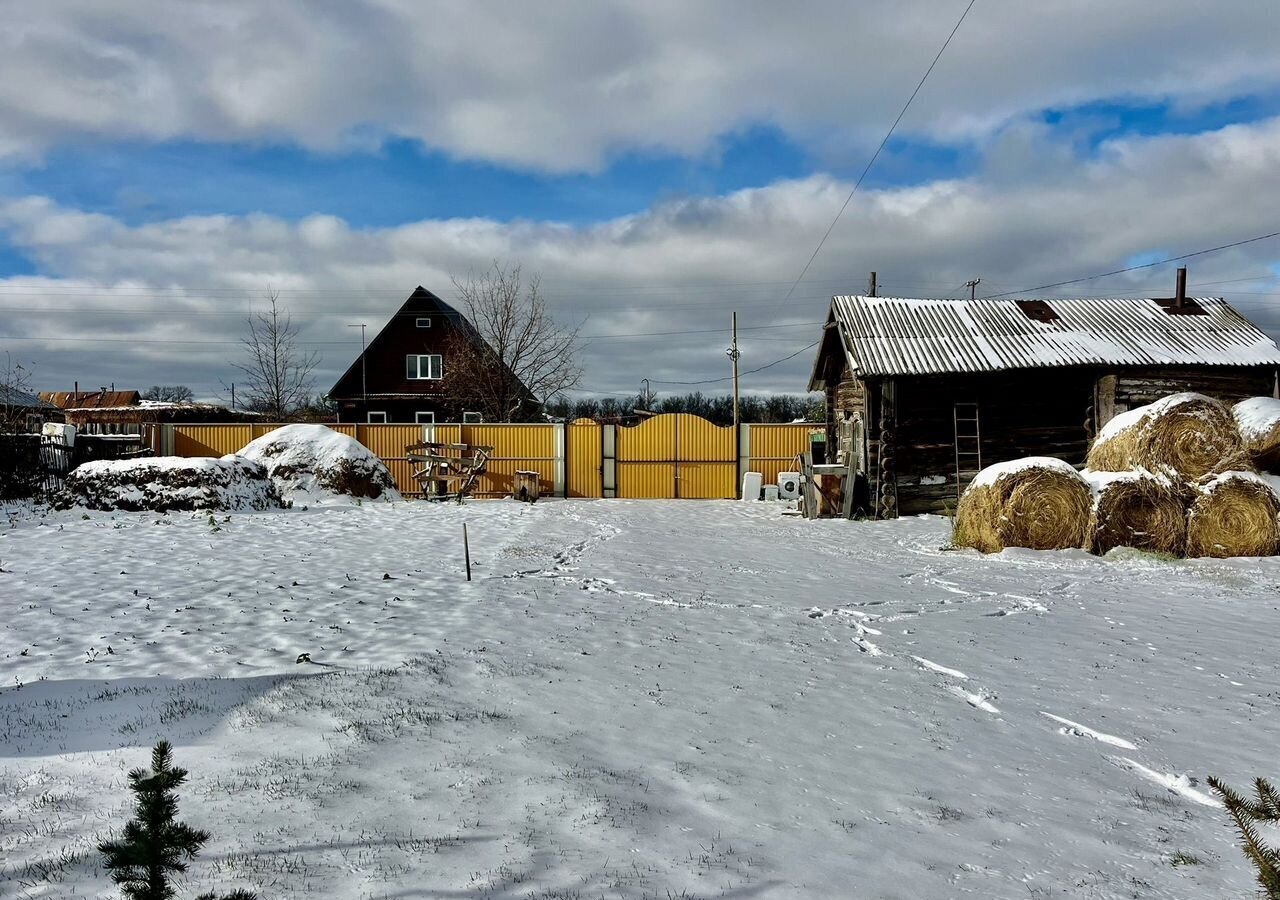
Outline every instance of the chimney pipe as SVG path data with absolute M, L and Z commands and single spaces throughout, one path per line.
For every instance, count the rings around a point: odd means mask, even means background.
M 877 296 L 877 273 L 874 271 L 870 272 L 868 290 L 868 296 L 875 297 Z
M 73 382 L 74 387 L 73 392 L 73 393 L 77 394 L 79 393 L 78 388 L 78 380 L 77 380 Z
M 1182 309 L 1186 299 L 1186 281 L 1187 271 L 1186 267 L 1179 267 L 1177 271 L 1176 296 L 1174 305 L 1176 309 Z

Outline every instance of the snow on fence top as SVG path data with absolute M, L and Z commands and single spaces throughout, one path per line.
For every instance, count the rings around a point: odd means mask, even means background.
M 861 376 L 877 376 L 979 372 L 1075 365 L 1144 366 L 1177 365 L 1280 365 L 1280 346 L 1221 299 L 1199 298 L 1187 301 L 1198 314 L 1171 314 L 1159 300 L 1147 298 L 1054 298 L 1042 301 L 1007 299 L 952 300 L 841 296 L 832 300 L 832 315 L 839 324 L 849 364 Z M 1029 302 L 1044 309 L 1034 317 L 1028 310 Z

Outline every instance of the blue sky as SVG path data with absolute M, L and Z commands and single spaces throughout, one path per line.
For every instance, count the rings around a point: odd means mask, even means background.
M 688 337 L 594 343 L 587 367 L 601 392 L 645 377 L 677 379 L 719 370 L 722 338 L 705 336 L 735 304 L 752 320 L 755 361 L 803 345 L 830 292 L 860 290 L 871 267 L 894 293 L 954 295 L 971 276 L 1000 291 L 1066 279 L 1269 231 L 1280 177 L 1269 160 L 1280 107 L 1279 14 L 1245 0 L 1212 10 L 1189 0 L 1144 0 L 1118 9 L 1102 0 L 1003 7 L 980 0 L 791 298 L 781 302 L 965 3 L 815 0 L 803 18 L 719 1 L 678 11 L 625 1 L 578 9 L 511 9 L 501 20 L 462 6 L 428 16 L 371 7 L 362 15 L 290 0 L 267 7 L 239 0 L 167 20 L 132 0 L 110 0 L 113 27 L 83 10 L 24 8 L 6 45 L 8 78 L 0 86 L 0 290 L 18 295 L 0 335 L 49 371 L 88 366 L 55 339 L 102 342 L 86 380 L 174 380 L 197 356 L 150 351 L 145 361 L 126 347 L 131 338 L 200 334 L 234 340 L 225 299 L 243 304 L 281 284 L 310 337 L 334 341 L 353 316 L 379 322 L 396 297 L 419 283 L 447 292 L 453 276 L 501 257 L 540 273 L 565 316 L 589 316 L 592 332 L 689 331 Z M 1280 252 L 1264 246 L 1196 261 L 1191 282 L 1271 272 Z M 1169 276 L 1159 269 L 1082 287 L 1086 291 L 1157 289 Z M 804 357 L 759 376 L 760 390 L 792 390 L 803 381 Z M 1270 322 L 1273 276 L 1236 299 Z M 214 385 L 226 360 L 212 350 L 187 379 Z M 75 325 L 53 307 L 83 307 L 88 325 Z M 165 318 L 180 294 L 186 323 Z M 323 377 L 346 367 L 335 351 Z M 156 308 L 144 330 L 137 310 Z

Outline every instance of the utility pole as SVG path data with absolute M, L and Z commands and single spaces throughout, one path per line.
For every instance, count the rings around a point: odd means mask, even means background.
M 970 299 L 974 301 L 976 292 L 976 286 L 981 282 L 982 278 L 976 278 L 965 282 L 965 286 L 969 288 L 971 294 Z
M 733 395 L 733 426 L 737 428 L 739 421 L 739 361 L 740 353 L 737 340 L 737 327 L 736 310 L 732 315 L 732 345 L 726 352 L 730 356 L 732 363 Z
M 231 409 L 235 410 L 236 406 L 235 389 L 235 385 L 233 381 L 230 386 L 231 396 Z
M 872 297 L 876 297 L 878 288 L 877 279 L 877 271 L 871 271 L 869 276 L 868 289 L 868 296 Z

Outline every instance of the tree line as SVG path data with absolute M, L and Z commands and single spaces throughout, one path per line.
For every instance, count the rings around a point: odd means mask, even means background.
M 692 413 L 719 425 L 730 425 L 733 421 L 733 395 L 705 395 L 699 391 L 693 393 L 657 397 L 640 393 L 633 397 L 582 398 L 573 400 L 558 398 L 547 404 L 545 410 L 547 416 L 555 420 L 570 421 L 581 418 L 609 421 L 629 421 L 645 417 L 649 413 Z M 797 421 L 822 422 L 825 418 L 824 398 L 804 395 L 746 395 L 739 398 L 739 421 L 754 423 L 785 423 Z

